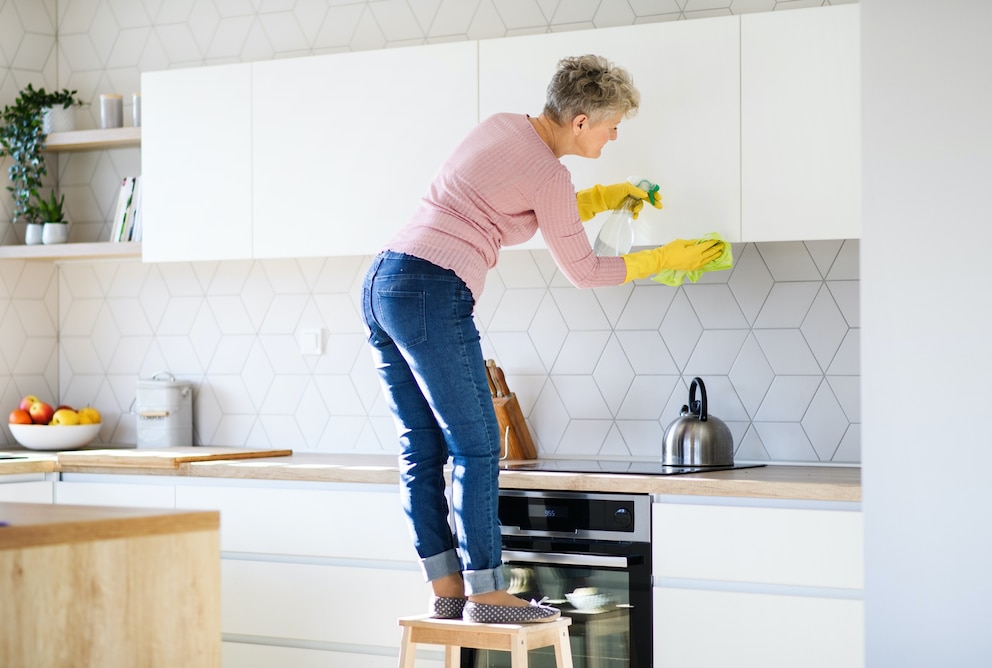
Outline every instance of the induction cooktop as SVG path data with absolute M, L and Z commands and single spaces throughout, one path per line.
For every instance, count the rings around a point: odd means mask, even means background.
M 541 460 L 511 461 L 501 462 L 500 470 L 586 473 L 633 474 L 638 475 L 675 475 L 762 467 L 764 464 L 738 464 L 719 466 L 674 466 L 662 464 L 660 460 L 654 461 L 577 460 L 555 459 L 539 459 Z

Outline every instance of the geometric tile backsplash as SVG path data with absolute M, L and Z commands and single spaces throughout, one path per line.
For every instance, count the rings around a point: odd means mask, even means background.
M 734 270 L 707 274 L 698 283 L 672 288 L 648 280 L 613 288 L 577 290 L 560 275 L 546 251 L 505 251 L 476 310 L 485 353 L 499 361 L 518 396 L 542 455 L 643 459 L 658 456 L 665 426 L 677 416 L 692 376 L 704 378 L 711 412 L 731 426 L 739 460 L 822 462 L 859 461 L 858 243 L 850 240 L 738 245 Z M 104 440 L 123 443 L 135 442 L 135 421 L 128 412 L 137 381 L 165 370 L 194 386 L 195 437 L 197 444 L 271 446 L 338 452 L 395 452 L 395 436 L 372 367 L 358 311 L 358 291 L 369 257 L 241 262 L 145 264 L 135 261 L 65 263 L 58 266 L 58 396 L 67 403 L 93 403 L 105 413 Z M 21 364 L 51 368 L 51 348 L 28 346 L 30 323 L 52 318 L 38 310 L 51 296 L 42 299 L 10 300 L 0 323 L 5 342 L 16 344 L 3 350 L 9 371 Z M 309 328 L 322 330 L 323 355 L 302 354 L 298 335 Z M 24 275 L 3 277 L 44 287 L 51 279 L 37 276 L 44 264 L 17 261 Z M 5 406 L 30 387 L 4 392 Z
M 487 356 L 497 359 L 516 392 L 543 457 L 657 458 L 664 429 L 688 398 L 688 382 L 696 375 L 705 380 L 710 411 L 731 426 L 739 461 L 859 463 L 860 457 L 860 402 L 858 241 L 737 244 L 733 271 L 706 273 L 699 283 L 673 288 L 649 281 L 595 290 L 577 290 L 563 278 L 546 251 L 504 251 L 475 313 Z M 103 442 L 134 443 L 136 422 L 129 412 L 138 380 L 166 370 L 194 386 L 194 440 L 200 445 L 266 445 L 335 452 L 396 452 L 395 433 L 373 372 L 356 300 L 369 257 L 148 265 L 136 260 L 51 262 L 0 260 L 0 407 L 11 408 L 24 393 L 42 393 L 69 404 L 93 403 L 104 414 Z M 525 0 L 392 0 L 259 3 L 207 0 L 180 3 L 53 0 L 29 3 L 0 0 L 0 104 L 10 103 L 28 81 L 51 88 L 72 87 L 92 101 L 101 91 L 136 92 L 141 71 L 341 51 L 772 10 L 829 3 L 763 0 L 667 0 L 658 2 Z M 105 186 L 141 167 L 138 148 L 59 155 L 56 171 L 69 208 L 72 241 L 103 239 L 115 194 Z M 322 331 L 323 354 L 301 354 L 300 333 L 313 328 Z M 24 235 L 5 222 L 2 243 L 20 243 Z M 0 197 L 0 221 L 11 220 L 7 193 Z M 78 126 L 96 127 L 92 105 Z M 13 443 L 4 427 L 0 442 Z

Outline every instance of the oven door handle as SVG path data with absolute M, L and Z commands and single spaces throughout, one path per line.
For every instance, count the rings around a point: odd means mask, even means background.
M 628 568 L 629 562 L 628 557 L 615 556 L 537 552 L 510 550 L 503 549 L 502 553 L 504 561 L 510 561 L 543 564 L 621 568 Z

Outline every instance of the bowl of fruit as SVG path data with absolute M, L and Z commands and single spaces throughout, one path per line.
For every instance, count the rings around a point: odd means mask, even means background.
M 28 395 L 22 399 L 17 408 L 11 411 L 8 425 L 12 436 L 19 444 L 28 449 L 53 451 L 76 449 L 89 444 L 98 436 L 101 426 L 101 415 L 95 408 L 88 406 L 77 410 L 65 404 L 55 407 L 33 395 Z

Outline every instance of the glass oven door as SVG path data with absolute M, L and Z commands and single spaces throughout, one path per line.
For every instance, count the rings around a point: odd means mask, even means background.
M 645 668 L 650 665 L 651 643 L 650 545 L 646 543 L 631 543 L 503 536 L 503 559 L 510 571 L 510 592 L 526 600 L 545 600 L 573 620 L 569 629 L 574 668 Z M 475 668 L 510 668 L 510 655 L 505 652 L 481 650 L 463 650 L 463 665 Z M 553 648 L 530 651 L 529 664 L 532 668 L 554 668 L 556 664 Z

